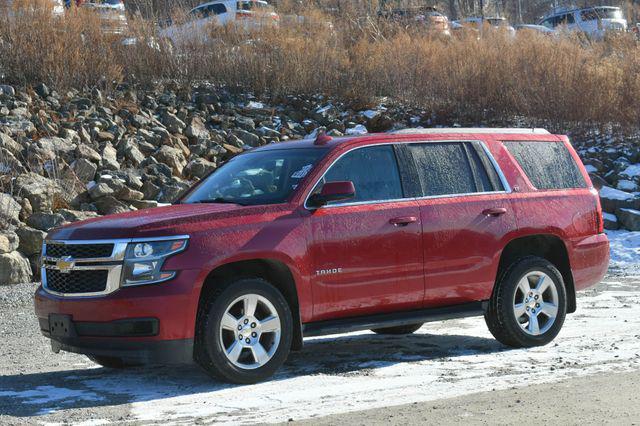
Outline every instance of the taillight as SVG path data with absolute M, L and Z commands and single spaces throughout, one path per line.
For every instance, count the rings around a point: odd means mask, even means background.
M 595 216 L 596 228 L 597 234 L 604 233 L 604 221 L 603 212 L 600 199 L 599 194 L 597 190 L 593 189 L 594 196 L 596 205 Z
M 236 14 L 236 19 L 241 20 L 245 19 L 249 19 L 251 17 L 251 13 L 246 11 L 237 11 Z

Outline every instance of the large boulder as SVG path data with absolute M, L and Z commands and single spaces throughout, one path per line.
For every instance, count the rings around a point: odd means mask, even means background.
M 624 208 L 640 209 L 640 199 L 636 198 L 633 194 L 612 188 L 608 186 L 603 186 L 600 191 L 600 197 L 603 210 L 610 213 L 616 213 L 617 209 Z
M 172 169 L 173 173 L 179 176 L 182 175 L 183 170 L 187 163 L 185 157 L 183 153 L 180 149 L 165 145 L 164 144 L 155 154 L 156 160 L 167 165 Z
M 13 284 L 28 283 L 32 281 L 32 270 L 28 259 L 20 253 L 14 250 L 13 252 L 9 253 L 0 254 L 0 285 Z
M 169 132 L 174 133 L 182 133 L 183 129 L 185 129 L 186 125 L 182 120 L 175 115 L 171 113 L 166 113 L 163 118 L 163 123 L 166 127 Z
M 87 183 L 93 180 L 97 171 L 97 165 L 85 158 L 79 158 L 71 164 L 71 168 L 79 180 L 84 183 Z
M 209 139 L 209 132 L 206 128 L 204 123 L 198 116 L 194 116 L 189 126 L 186 128 L 185 135 L 190 138 L 197 139 Z
M 39 212 L 31 215 L 27 220 L 27 224 L 32 227 L 39 230 L 44 231 L 48 231 L 52 229 L 60 226 L 65 223 L 65 218 L 61 215 L 57 213 L 47 213 Z
M 9 253 L 16 250 L 19 245 L 19 239 L 17 234 L 11 231 L 0 231 L 0 254 Z
M 234 135 L 242 141 L 243 143 L 252 147 L 256 147 L 260 146 L 260 139 L 258 135 L 242 129 L 238 129 L 234 131 Z
M 46 236 L 46 232 L 29 227 L 21 227 L 16 230 L 16 233 L 19 237 L 19 245 L 18 250 L 28 256 L 39 254 L 41 251 L 43 242 Z
M 14 182 L 14 193 L 20 196 L 28 199 L 34 212 L 47 212 L 52 210 L 52 204 L 54 197 L 62 192 L 60 186 L 54 181 L 34 173 L 29 173 L 18 176 Z
M 207 160 L 202 158 L 198 158 L 188 163 L 184 170 L 185 175 L 188 177 L 201 179 L 216 168 L 216 164 Z
M 8 223 L 12 223 L 19 220 L 19 215 L 22 208 L 20 204 L 16 201 L 15 201 L 11 195 L 3 193 L 0 193 L 0 225 Z
M 14 155 L 19 155 L 22 150 L 23 149 L 21 145 L 8 135 L 4 134 L 5 133 L 0 132 L 0 148 L 4 148 L 10 152 Z
M 630 231 L 640 231 L 640 210 L 621 208 L 616 212 L 616 216 L 617 216 L 622 226 Z

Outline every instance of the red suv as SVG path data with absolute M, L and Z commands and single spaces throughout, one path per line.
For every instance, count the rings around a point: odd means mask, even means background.
M 175 205 L 98 218 L 65 226 L 50 233 L 43 248 L 42 286 L 35 293 L 35 308 L 42 332 L 51 339 L 53 349 L 85 354 L 104 367 L 123 367 L 144 363 L 198 362 L 208 373 L 226 381 L 249 384 L 269 377 L 284 363 L 290 350 L 301 350 L 304 337 L 368 329 L 384 334 L 412 333 L 427 321 L 483 315 L 490 330 L 499 341 L 516 348 L 547 344 L 558 334 L 567 314 L 576 310 L 576 292 L 599 283 L 608 268 L 609 252 L 598 195 L 568 138 L 533 129 L 434 129 L 335 139 L 323 135 L 314 140 L 272 144 L 235 157 L 194 186 Z

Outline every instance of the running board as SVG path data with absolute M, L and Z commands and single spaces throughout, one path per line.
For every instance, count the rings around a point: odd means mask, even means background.
M 412 324 L 484 315 L 489 301 L 481 301 L 451 306 L 383 314 L 323 321 L 307 323 L 302 325 L 303 337 L 319 336 L 382 328 L 400 326 Z

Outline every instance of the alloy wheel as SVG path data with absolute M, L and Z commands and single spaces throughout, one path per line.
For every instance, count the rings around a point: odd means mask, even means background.
M 274 355 L 278 348 L 281 337 L 281 321 L 273 304 L 266 298 L 257 294 L 248 294 L 237 298 L 229 304 L 221 320 L 219 333 L 220 341 L 226 357 L 234 365 L 242 369 L 256 369 L 265 365 Z
M 546 274 L 540 271 L 532 271 L 523 276 L 518 283 L 514 297 L 513 310 L 516 319 L 523 331 L 530 335 L 537 336 L 544 334 L 552 327 L 555 322 L 558 312 L 559 297 L 555 282 Z

